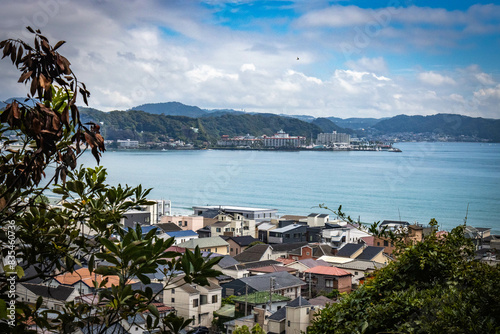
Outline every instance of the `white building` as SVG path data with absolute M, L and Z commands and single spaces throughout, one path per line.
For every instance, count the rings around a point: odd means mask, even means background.
M 335 131 L 331 132 L 333 133 L 322 133 L 318 134 L 316 143 L 317 145 L 336 146 L 342 146 L 342 144 L 345 146 L 350 144 L 350 135 L 348 134 L 342 133 L 338 133 Z
M 304 146 L 306 141 L 306 137 L 302 136 L 290 136 L 282 130 L 281 130 L 272 137 L 263 136 L 263 143 L 265 147 L 300 147 Z

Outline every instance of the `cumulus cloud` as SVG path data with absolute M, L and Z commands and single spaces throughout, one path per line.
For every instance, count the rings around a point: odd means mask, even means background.
M 450 85 L 454 85 L 457 83 L 452 78 L 432 71 L 428 72 L 418 73 L 418 79 L 422 82 L 429 85 L 438 86 L 445 84 Z
M 190 2 L 128 1 L 124 3 L 112 0 L 71 2 L 52 0 L 60 6 L 51 13 L 29 0 L 4 3 L 0 18 L 0 37 L 23 37 L 25 21 L 42 30 L 54 42 L 62 38 L 68 42 L 59 50 L 71 60 L 75 72 L 91 91 L 90 105 L 101 110 L 125 110 L 142 103 L 176 101 L 205 108 L 232 108 L 250 111 L 347 117 L 384 117 L 399 114 L 428 114 L 451 111 L 479 115 L 492 115 L 498 111 L 498 78 L 495 73 L 485 73 L 479 66 L 442 70 L 424 68 L 417 72 L 394 72 L 392 60 L 398 56 L 406 56 L 403 35 L 414 43 L 439 44 L 439 39 L 454 40 L 458 37 L 450 33 L 430 40 L 427 32 L 415 28 L 417 22 L 443 26 L 472 25 L 472 18 L 484 14 L 489 24 L 494 24 L 494 17 L 486 13 L 484 6 L 476 6 L 466 11 L 451 11 L 412 7 L 396 11 L 392 8 L 372 10 L 351 6 L 335 6 L 324 9 L 300 7 L 305 11 L 292 25 L 292 32 L 281 31 L 237 30 L 216 20 L 216 10 Z M 341 43 L 354 43 L 357 31 L 349 30 L 354 24 L 363 28 L 372 21 L 385 27 L 377 36 L 366 39 L 364 47 L 354 44 L 359 50 L 347 61 L 337 49 Z M 16 83 L 19 74 L 5 58 L 0 64 L 1 73 L 0 90 L 2 99 L 25 95 L 25 87 Z M 395 22 L 411 25 L 413 34 L 390 25 Z M 393 53 L 391 58 L 382 52 L 388 45 Z M 495 12 L 498 6 L 489 6 L 488 10 Z

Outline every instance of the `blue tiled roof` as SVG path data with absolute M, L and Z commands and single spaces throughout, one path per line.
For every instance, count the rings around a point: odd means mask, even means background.
M 199 235 L 195 232 L 191 230 L 185 230 L 181 231 L 178 231 L 166 232 L 167 235 L 171 237 L 177 238 L 178 237 L 184 237 L 195 236 Z

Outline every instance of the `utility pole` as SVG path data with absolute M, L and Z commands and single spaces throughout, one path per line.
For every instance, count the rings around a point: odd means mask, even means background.
M 269 304 L 269 312 L 272 312 L 272 297 L 274 286 L 274 277 L 270 277 L 270 287 Z
M 309 299 L 313 298 L 312 297 L 312 286 L 311 273 L 309 273 Z
M 248 286 L 246 283 L 245 286 L 246 290 L 245 295 L 245 318 L 247 315 L 247 306 L 248 290 Z

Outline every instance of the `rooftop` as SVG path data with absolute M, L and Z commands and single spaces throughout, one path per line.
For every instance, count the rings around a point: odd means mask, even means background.
M 327 266 L 318 266 L 314 267 L 304 271 L 304 273 L 310 273 L 322 275 L 337 276 L 345 276 L 350 275 L 352 274 L 346 271 L 346 270 L 335 267 Z
M 191 230 L 184 230 L 180 231 L 170 231 L 165 233 L 170 237 L 175 237 L 173 238 L 182 237 L 197 236 L 199 235 L 195 232 Z
M 264 304 L 269 302 L 270 298 L 269 299 L 270 295 L 269 292 L 265 291 L 261 291 L 253 293 L 247 295 L 243 295 L 234 297 L 233 300 L 237 302 L 247 302 L 250 304 Z M 285 301 L 289 301 L 291 298 L 284 296 L 280 294 L 272 294 L 272 296 L 271 300 L 275 302 Z
M 215 237 L 199 238 L 190 240 L 179 244 L 177 245 L 180 247 L 191 249 L 196 248 L 194 247 L 198 246 L 201 248 L 208 248 L 220 246 L 227 246 L 229 245 L 226 241 L 221 238 L 217 236 Z
M 360 255 L 356 257 L 356 259 L 361 260 L 371 260 L 376 256 L 382 252 L 384 251 L 384 247 L 371 246 L 367 246 Z
M 357 252 L 363 248 L 363 244 L 347 243 L 342 248 L 341 247 L 336 255 L 337 256 L 346 257 L 350 257 Z

